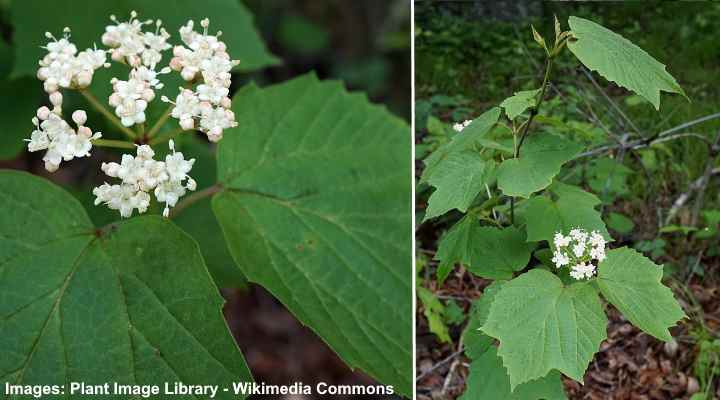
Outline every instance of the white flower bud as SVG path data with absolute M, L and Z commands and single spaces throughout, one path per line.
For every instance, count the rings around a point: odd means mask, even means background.
M 72 115 L 72 119 L 76 124 L 81 126 L 84 125 L 87 120 L 87 115 L 85 111 L 83 110 L 76 110 Z
M 90 85 L 92 81 L 92 76 L 93 76 L 90 72 L 86 71 L 83 71 L 77 74 L 77 83 L 80 88 L 84 88 Z
M 59 92 L 55 92 L 51 94 L 50 93 L 49 99 L 52 105 L 56 107 L 60 107 L 62 105 L 63 97 L 61 93 Z
M 50 114 L 50 110 L 45 106 L 43 106 L 38 109 L 36 114 L 38 119 L 41 120 L 47 120 Z
M 191 118 L 188 118 L 180 120 L 180 126 L 185 130 L 190 130 L 194 128 L 194 120 Z

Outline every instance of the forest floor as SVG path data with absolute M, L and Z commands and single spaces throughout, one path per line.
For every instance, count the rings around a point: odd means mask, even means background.
M 564 378 L 564 385 L 570 399 L 611 400 L 655 400 L 688 399 L 699 390 L 699 384 L 694 375 L 693 366 L 698 351 L 691 331 L 699 324 L 699 320 L 686 320 L 671 331 L 677 344 L 665 344 L 634 327 L 612 306 L 608 306 L 609 323 L 607 332 L 608 337 L 602 344 L 586 372 L 583 384 Z M 436 400 L 455 399 L 463 393 L 468 372 L 469 361 L 462 353 L 458 342 L 465 325 L 451 327 L 450 333 L 454 343 L 439 344 L 430 330 L 420 305 L 417 311 L 417 372 L 422 378 L 417 383 L 418 400 Z M 701 308 L 705 326 L 711 332 L 720 332 L 720 290 L 714 286 L 704 286 L 701 282 L 692 281 L 684 287 L 688 290 L 676 290 L 676 295 L 685 310 L 695 308 L 694 315 Z M 481 296 L 483 289 L 492 282 L 476 277 L 459 267 L 449 277 L 442 288 L 431 288 L 440 299 L 454 299 L 461 307 L 465 313 L 469 312 L 470 305 Z M 713 398 L 720 399 L 720 387 L 716 391 Z M 694 300 L 689 304 L 689 293 Z

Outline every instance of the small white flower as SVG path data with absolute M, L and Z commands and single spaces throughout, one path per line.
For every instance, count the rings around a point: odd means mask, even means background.
M 180 72 L 183 79 L 190 82 L 202 79 L 195 92 L 187 89 L 181 89 L 171 115 L 179 120 L 180 126 L 184 129 L 190 129 L 197 128 L 206 134 L 209 140 L 216 142 L 222 138 L 224 129 L 236 126 L 234 115 L 231 110 L 231 101 L 228 96 L 231 83 L 231 69 L 240 62 L 229 57 L 225 43 L 219 40 L 220 32 L 215 35 L 208 34 L 209 19 L 205 19 L 200 22 L 204 32 L 200 33 L 194 30 L 194 22 L 191 20 L 179 30 L 181 39 L 186 46 L 174 46 L 173 51 L 173 56 L 169 65 L 171 69 Z M 170 102 L 166 97 L 163 101 Z
M 153 24 L 153 20 L 138 21 L 136 12 L 132 11 L 129 21 L 119 22 L 114 15 L 109 18 L 116 24 L 107 26 L 102 37 L 102 43 L 110 48 L 111 56 L 113 60 L 126 63 L 134 68 L 143 65 L 152 69 L 162 60 L 162 52 L 171 48 L 167 41 L 170 36 L 168 32 L 163 28 L 160 20 L 155 21 L 155 32 L 143 32 L 143 28 Z
M 172 139 L 169 144 L 172 153 L 166 156 L 165 162 L 154 160 L 155 153 L 150 146 L 142 145 L 137 147 L 135 156 L 127 154 L 123 155 L 120 163 L 103 163 L 101 168 L 106 175 L 122 180 L 120 185 L 105 184 L 92 190 L 96 197 L 95 204 L 105 203 L 111 209 L 119 210 L 123 217 L 130 217 L 134 209 L 143 214 L 147 209 L 150 201 L 150 192 L 154 193 L 157 201 L 166 203 L 163 215 L 169 216 L 169 208 L 174 207 L 187 190 L 195 191 L 197 184 L 188 174 L 196 160 L 185 160 L 183 154 L 175 151 Z
M 558 268 L 566 265 L 570 265 L 570 275 L 575 279 L 579 280 L 592 278 L 596 272 L 596 266 L 593 262 L 602 262 L 606 257 L 605 248 L 606 240 L 597 230 L 590 233 L 580 228 L 575 228 L 570 231 L 568 236 L 564 236 L 561 232 L 557 232 L 554 237 L 555 252 L 552 260 Z M 559 249 L 568 248 L 572 251 L 565 253 Z
M 584 241 L 588 238 L 588 233 L 584 230 L 576 228 L 570 231 L 569 234 L 574 240 L 580 241 Z
M 604 247 L 593 247 L 590 251 L 590 257 L 595 260 L 599 262 L 601 262 L 606 258 L 605 249 Z
M 150 203 L 150 195 L 144 191 L 138 190 L 136 186 L 128 184 L 110 185 L 106 183 L 93 189 L 93 194 L 96 196 L 95 205 L 103 203 L 107 205 L 110 209 L 118 210 L 122 217 L 126 218 L 130 217 L 136 208 L 140 214 L 146 212 Z
M 43 150 L 48 150 L 43 158 L 47 170 L 52 173 L 58 169 L 62 161 L 68 161 L 77 158 L 89 156 L 92 145 L 92 141 L 103 136 L 100 132 L 93 133 L 90 128 L 84 126 L 87 117 L 85 111 L 79 109 L 73 113 L 72 118 L 79 128 L 73 129 L 57 112 L 50 112 L 45 106 L 37 110 L 37 117 L 31 119 L 35 127 L 28 142 L 28 151 L 33 152 Z
M 557 232 L 554 237 L 554 244 L 556 248 L 563 248 L 569 245 L 570 242 L 572 238 L 569 236 L 564 236 L 561 232 Z
M 589 241 L 592 246 L 599 247 L 603 247 L 605 246 L 606 242 L 603 236 L 597 231 L 593 231 L 590 236 Z
M 463 131 L 467 126 L 469 126 L 471 122 L 472 124 L 472 120 L 466 120 L 461 123 L 456 123 L 453 125 L 453 129 L 458 132 L 459 132 Z
M 39 62 L 37 76 L 43 83 L 45 91 L 53 94 L 62 88 L 85 88 L 91 83 L 94 71 L 100 68 L 109 66 L 106 62 L 106 51 L 88 48 L 78 54 L 76 46 L 69 41 L 71 31 L 66 27 L 63 37 L 58 40 L 48 31 L 45 36 L 51 40 L 45 48 L 48 52 Z
M 569 264 L 570 260 L 567 254 L 564 253 L 559 251 L 555 251 L 553 256 L 552 261 L 556 266 L 558 268 Z
M 188 174 L 190 172 L 195 161 L 195 159 L 185 160 L 182 152 L 175 152 L 174 143 L 171 139 L 168 145 L 173 153 L 166 156 L 165 163 L 167 173 L 170 181 L 180 182 L 188 178 L 187 172 Z
M 589 279 L 593 277 L 595 273 L 596 268 L 593 264 L 581 262 L 571 267 L 570 275 L 577 280 L 585 279 Z

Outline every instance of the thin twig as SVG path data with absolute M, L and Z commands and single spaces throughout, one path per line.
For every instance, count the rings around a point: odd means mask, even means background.
M 611 106 L 631 127 L 638 135 L 643 136 L 642 132 L 640 131 L 634 123 L 620 108 L 613 99 L 609 97 L 592 76 L 592 74 L 583 66 L 582 71 L 584 74 L 593 85 L 603 96 L 608 102 Z
M 452 378 L 457 367 L 460 361 L 460 360 L 456 358 L 452 363 L 450 367 L 449 371 L 445 378 L 442 389 L 441 390 L 441 394 L 445 394 L 452 380 Z
M 461 347 L 460 349 L 431 367 L 431 368 L 421 374 L 416 378 L 416 382 L 419 382 L 433 372 L 444 365 L 453 360 L 457 357 L 463 353 L 463 349 Z
M 717 156 L 720 144 L 720 132 L 719 130 L 713 142 L 708 148 L 709 152 L 708 160 L 706 162 L 706 166 L 702 178 L 702 183 L 699 189 L 696 197 L 696 201 L 691 214 L 691 220 L 690 225 L 695 226 L 699 217 L 699 214 L 701 210 L 706 190 L 712 174 L 716 156 Z
M 118 118 L 111 112 L 91 93 L 87 90 L 79 90 L 80 93 L 91 105 L 94 108 L 102 114 L 127 136 L 131 139 L 135 140 L 136 136 L 135 133 L 130 129 L 122 124 Z
M 211 196 L 223 190 L 223 186 L 218 183 L 200 191 L 194 193 L 188 196 L 181 201 L 174 207 L 171 210 L 169 218 L 173 218 L 176 216 L 184 209 L 198 201 Z
M 706 181 L 706 175 L 704 175 L 692 182 L 688 187 L 687 191 L 678 196 L 674 202 L 665 220 L 665 225 L 669 225 L 672 220 L 678 212 L 690 198 L 693 192 L 699 190 Z M 709 178 L 715 175 L 720 174 L 720 167 L 712 168 L 707 179 L 709 182 Z
M 694 138 L 702 141 L 709 145 L 711 144 L 708 138 L 698 133 L 687 132 L 678 134 L 659 137 L 649 142 L 643 139 L 623 144 L 616 144 L 600 146 L 583 153 L 579 154 L 576 158 L 590 157 L 615 150 L 621 150 L 623 147 L 630 150 L 636 150 L 648 147 L 660 143 L 683 138 Z

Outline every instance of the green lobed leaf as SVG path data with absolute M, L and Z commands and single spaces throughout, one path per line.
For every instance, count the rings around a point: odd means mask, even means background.
M 495 170 L 495 164 L 492 160 L 485 161 L 477 151 L 466 150 L 468 151 L 457 151 L 450 154 L 438 163 L 431 174 L 427 178 L 427 182 L 436 188 L 428 200 L 428 207 L 424 219 L 425 221 L 446 213 L 455 208 L 465 213 L 480 192 L 484 190 L 485 184 L 489 183 Z
M 665 65 L 659 62 L 639 47 L 620 35 L 594 22 L 581 18 L 571 16 L 568 21 L 572 32 L 572 38 L 568 40 L 567 46 L 580 61 L 591 70 L 596 71 L 608 80 L 628 89 L 643 97 L 659 110 L 660 102 L 660 92 L 677 93 L 687 97 L 685 93 L 674 78 L 666 70 Z
M 161 18 L 164 26 L 171 35 L 170 42 L 174 44 L 181 44 L 178 29 L 190 19 L 194 19 L 199 30 L 199 20 L 207 17 L 211 20 L 210 31 L 223 30 L 222 39 L 227 45 L 230 56 L 241 61 L 237 69 L 243 71 L 251 71 L 277 64 L 278 60 L 269 53 L 254 26 L 251 14 L 242 3 L 234 0 L 209 0 L 201 2 L 186 0 L 175 1 L 171 6 L 161 1 L 123 0 L 100 1 L 86 0 L 60 0 L 51 2 L 15 1 L 11 2 L 11 21 L 14 27 L 15 63 L 12 75 L 16 77 L 28 75 L 35 76 L 38 61 L 46 51 L 40 47 L 47 43 L 44 33 L 49 31 L 58 36 L 66 26 L 72 28 L 72 40 L 80 50 L 90 47 L 95 43 L 102 47 L 101 38 L 106 26 L 112 23 L 109 18 L 114 13 L 120 21 L 128 20 L 131 10 L 136 10 L 142 20 Z M 165 53 L 163 66 L 169 61 L 171 55 L 169 51 Z
M 71 381 L 98 384 L 109 382 L 143 385 L 179 381 L 189 384 L 214 384 L 230 386 L 235 380 L 250 381 L 251 375 L 223 319 L 222 308 L 223 302 L 205 267 L 196 243 L 173 224 L 159 217 L 137 217 L 96 231 L 82 207 L 71 195 L 41 178 L 15 171 L 0 171 L 0 185 L 4 207 L 0 220 L 0 264 L 3 274 L 0 283 L 0 382 L 27 385 L 64 385 Z M 218 398 L 235 398 L 230 393 L 219 391 Z
M 451 141 L 441 146 L 431 154 L 424 160 L 425 166 L 420 182 L 427 182 L 429 177 L 434 174 L 434 171 L 441 162 L 450 155 L 456 152 L 466 150 L 472 150 L 492 129 L 498 121 L 500 114 L 500 108 L 494 107 L 474 119 L 462 132 L 456 134 Z
M 514 95 L 504 100 L 500 105 L 505 111 L 509 119 L 513 120 L 527 110 L 536 106 L 538 93 L 540 93 L 540 89 L 515 92 Z
M 546 376 L 552 370 L 557 370 L 577 381 L 581 381 L 587 367 L 602 341 L 607 337 L 606 328 L 608 322 L 597 292 L 589 282 L 582 282 L 564 286 L 559 278 L 550 272 L 540 269 L 534 269 L 504 284 L 496 295 L 485 323 L 481 328 L 483 332 L 500 341 L 498 353 L 508 371 L 512 391 L 521 384 Z
M 531 255 L 531 248 L 526 241 L 524 233 L 520 230 L 512 226 L 501 229 L 485 226 L 481 226 L 475 217 L 468 215 L 452 227 L 440 242 L 435 258 L 440 261 L 438 269 L 445 269 L 457 262 L 464 264 L 474 274 L 487 279 L 511 279 L 514 271 L 518 271 L 526 267 Z
M 470 372 L 466 384 L 466 390 L 459 400 L 560 400 L 567 399 L 564 390 L 560 374 L 556 371 L 551 371 L 547 376 L 519 385 L 511 391 L 510 380 L 495 347 L 491 346 L 489 350 L 473 361 L 470 365 Z
M 531 136 L 527 138 L 518 158 L 508 159 L 502 162 L 497 173 L 498 186 L 505 195 L 529 198 L 531 194 L 545 188 L 551 184 L 553 179 L 560 171 L 563 164 L 572 159 L 582 150 L 583 146 L 559 136 L 548 134 Z
M 607 251 L 607 258 L 599 264 L 598 269 L 597 283 L 604 297 L 622 312 L 625 317 L 642 330 L 663 341 L 671 341 L 672 337 L 668 329 L 684 318 L 685 314 L 673 296 L 672 291 L 661 283 L 663 272 L 662 267 L 656 264 L 633 249 L 625 247 L 617 249 Z
M 401 394 L 410 395 L 412 386 L 412 308 L 410 154 L 410 131 L 406 123 L 392 115 L 385 108 L 370 104 L 364 95 L 347 93 L 339 82 L 321 82 L 313 75 L 306 75 L 281 84 L 261 89 L 250 85 L 236 94 L 232 105 L 240 126 L 227 132 L 218 149 L 218 177 L 226 189 L 214 197 L 212 206 L 225 235 L 231 254 L 250 281 L 260 283 L 287 306 L 299 320 L 313 329 L 351 367 L 360 368 L 381 382 L 393 385 Z
M 466 356 L 474 360 L 478 358 L 491 348 L 495 340 L 483 333 L 480 328 L 485 322 L 489 314 L 491 305 L 494 300 L 495 296 L 505 282 L 496 280 L 484 289 L 480 298 L 473 303 L 468 324 L 463 332 L 463 340 Z
M 527 201 L 524 216 L 527 227 L 527 241 L 551 241 L 556 232 L 562 232 L 566 234 L 573 228 L 580 228 L 590 231 L 597 230 L 607 240 L 612 240 L 602 220 L 600 212 L 594 208 L 602 202 L 596 196 L 577 187 L 556 182 L 550 188 L 551 192 L 556 193 L 557 199 L 553 200 L 545 196 L 536 196 Z

